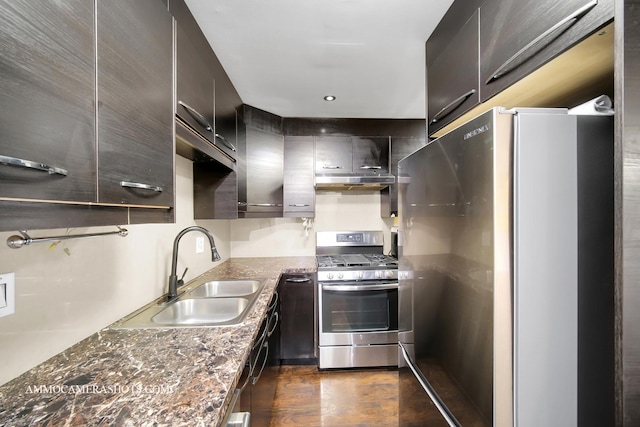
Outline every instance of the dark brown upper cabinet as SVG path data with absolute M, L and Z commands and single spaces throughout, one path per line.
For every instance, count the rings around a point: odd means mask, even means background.
M 351 136 L 317 136 L 315 140 L 315 170 L 317 174 L 338 174 L 351 173 L 353 166 L 353 153 Z
M 0 42 L 6 54 L 2 56 L 0 87 L 3 111 L 0 121 L 0 172 L 2 183 L 0 210 L 1 229 L 34 229 L 173 221 L 174 192 L 173 95 L 173 29 L 171 17 L 162 3 L 155 0 L 115 0 L 107 7 L 101 2 L 94 11 L 93 3 L 62 0 L 54 3 L 33 5 L 29 2 L 5 2 L 0 5 Z
M 208 162 L 212 159 L 221 164 L 210 163 L 209 167 L 218 167 L 231 170 L 235 169 L 236 145 L 236 110 L 242 103 L 231 82 L 186 4 L 183 0 L 169 0 L 168 4 L 169 10 L 176 20 L 176 93 L 176 150 L 178 154 L 191 160 Z
M 194 215 L 196 219 L 238 219 L 238 196 L 237 151 L 238 143 L 236 110 L 241 108 L 242 102 L 238 94 L 186 4 L 183 0 L 168 0 L 169 10 L 176 20 L 176 77 L 177 83 L 176 118 L 176 153 L 193 161 L 194 193 Z M 179 101 L 196 111 L 195 112 L 180 104 Z
M 352 158 L 352 171 L 355 173 L 370 174 L 389 174 L 389 137 L 352 137 L 352 147 L 353 151 Z
M 172 94 L 173 90 L 173 29 L 172 18 L 164 6 L 156 0 L 113 0 L 108 3 L 98 2 L 97 17 L 97 54 L 98 186 L 98 202 L 103 203 L 174 207 L 174 159 Z
M 314 162 L 314 138 L 311 136 L 284 136 L 284 148 L 283 211 L 283 217 L 315 217 L 315 189 L 314 185 L 315 181 Z
M 317 174 L 372 174 L 389 173 L 389 137 L 362 137 L 340 136 L 317 136 L 315 140 L 315 161 Z
M 94 11 L 92 2 L 63 1 L 55 2 L 21 2 L 4 2 L 0 7 L 0 43 L 3 53 L 0 57 L 0 107 L 0 196 L 5 198 L 93 202 L 97 200 L 94 102 L 95 98 Z
M 238 128 L 238 166 L 237 170 L 238 182 L 238 218 L 283 217 L 283 179 L 284 139 L 282 135 L 282 118 L 262 110 L 244 104 L 239 115 Z
M 428 134 L 432 134 L 480 103 L 479 76 L 479 13 L 477 8 L 470 17 L 458 15 L 461 25 L 458 32 L 452 35 L 448 44 L 444 46 L 428 42 L 426 46 L 427 54 L 427 116 Z M 452 8 L 451 13 L 461 13 Z M 469 13 L 466 9 L 462 13 Z
M 480 99 L 482 103 L 510 86 L 613 20 L 614 0 L 568 0 L 560 2 L 553 0 L 487 0 L 480 8 Z
M 214 79 L 212 71 L 206 62 L 206 55 L 194 45 L 182 26 L 178 22 L 176 34 L 176 115 L 202 136 L 209 140 L 211 144 L 215 144 L 214 113 Z

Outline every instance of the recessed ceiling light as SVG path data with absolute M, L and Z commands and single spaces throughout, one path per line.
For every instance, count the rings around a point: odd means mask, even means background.
M 331 95 L 326 95 L 328 96 L 324 96 L 324 100 L 327 101 L 333 101 L 337 98 L 335 96 Z

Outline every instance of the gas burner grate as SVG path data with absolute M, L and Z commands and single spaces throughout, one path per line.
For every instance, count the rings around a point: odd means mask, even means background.
M 317 256 L 318 267 L 326 268 L 335 267 L 345 267 L 346 265 L 343 259 L 339 256 L 334 256 L 327 255 L 323 256 Z
M 387 267 L 389 266 L 391 267 L 399 265 L 397 259 L 391 257 L 386 255 L 374 254 L 365 255 L 369 260 L 371 266 L 382 266 Z
M 344 254 L 342 255 L 321 255 L 317 256 L 317 263 L 319 268 L 330 268 L 353 267 L 381 267 L 379 268 L 397 267 L 398 263 L 396 259 L 382 254 Z

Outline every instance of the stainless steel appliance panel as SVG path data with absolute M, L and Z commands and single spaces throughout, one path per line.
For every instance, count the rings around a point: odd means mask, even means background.
M 399 277 L 400 310 L 399 334 L 401 342 L 413 353 L 413 364 L 418 367 L 448 408 L 458 408 L 461 425 L 491 425 L 493 409 L 493 256 L 493 132 L 492 117 L 482 117 L 466 128 L 475 137 L 472 142 L 461 138 L 436 140 L 399 163 L 400 196 Z M 400 412 L 413 410 L 400 400 Z M 464 401 L 458 396 L 469 396 Z
M 401 374 L 411 365 L 444 406 L 443 414 L 451 425 L 521 426 L 534 425 L 576 425 L 577 341 L 576 121 L 563 110 L 521 109 L 509 111 L 494 109 L 435 141 L 400 162 L 399 307 L 399 339 L 410 363 L 402 363 Z M 410 402 L 400 399 L 400 412 L 411 411 Z
M 514 129 L 513 233 L 514 313 L 514 417 L 517 427 L 549 425 L 577 426 L 577 147 L 576 116 L 538 114 L 525 112 L 517 114 Z M 554 407 L 554 402 L 563 402 L 559 407 Z
M 325 369 L 337 368 L 362 367 L 397 366 L 398 362 L 397 344 L 388 344 L 386 345 L 348 346 L 324 347 L 319 347 L 319 369 Z
M 379 231 L 316 232 L 316 259 L 318 267 L 318 364 L 320 369 L 333 368 L 350 368 L 380 366 L 397 366 L 398 292 L 397 269 L 397 259 L 383 255 L 383 233 Z
M 392 289 L 376 290 L 350 290 L 346 291 L 327 289 L 327 287 L 336 286 L 319 283 L 319 290 L 319 340 L 320 346 L 329 345 L 355 345 L 386 344 L 394 342 L 397 338 L 398 318 L 397 307 L 398 303 L 397 284 Z M 350 286 L 358 285 L 339 285 L 346 289 Z M 364 285 L 359 288 L 364 288 L 368 285 Z

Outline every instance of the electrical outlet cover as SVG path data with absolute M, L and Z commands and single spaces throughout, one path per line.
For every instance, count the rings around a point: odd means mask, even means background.
M 0 284 L 5 285 L 0 288 L 3 288 L 5 302 L 6 304 L 4 307 L 0 308 L 0 317 L 6 316 L 15 313 L 15 273 L 4 273 L 0 275 Z

